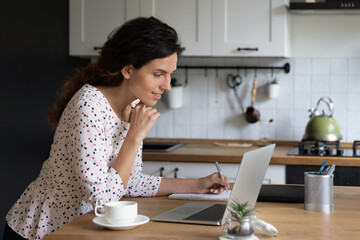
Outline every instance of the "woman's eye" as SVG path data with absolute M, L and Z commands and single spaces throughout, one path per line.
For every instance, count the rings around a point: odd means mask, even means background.
M 160 73 L 155 73 L 154 75 L 155 77 L 159 77 L 163 75 Z

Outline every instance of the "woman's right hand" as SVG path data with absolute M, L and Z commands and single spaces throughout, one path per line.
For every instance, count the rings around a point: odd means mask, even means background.
M 198 179 L 199 183 L 198 184 L 198 193 L 210 193 L 217 194 L 222 192 L 227 189 L 226 188 L 226 187 L 229 188 L 229 180 L 227 176 L 223 176 L 225 177 L 223 179 L 218 176 L 220 175 L 216 172 L 208 176 Z
M 130 128 L 128 132 L 121 148 L 115 162 L 112 167 L 117 171 L 121 178 L 125 187 L 126 186 L 130 177 L 131 172 L 137 153 L 140 144 L 147 135 L 151 128 L 159 117 L 160 113 L 154 108 L 149 107 L 145 107 L 141 102 L 132 110 L 130 118 Z
M 130 128 L 128 133 L 127 136 L 131 136 L 138 140 L 139 141 L 143 141 L 143 140 L 147 135 L 156 121 L 160 116 L 160 113 L 154 108 L 146 106 L 146 108 L 142 102 L 140 102 L 134 107 L 136 108 L 132 109 L 130 121 Z

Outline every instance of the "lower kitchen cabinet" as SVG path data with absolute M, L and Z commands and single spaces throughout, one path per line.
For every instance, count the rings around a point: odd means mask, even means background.
M 334 185 L 345 186 L 360 186 L 360 167 L 338 166 L 336 166 L 333 183 Z M 286 168 L 286 184 L 304 184 L 304 172 L 315 171 L 319 171 L 319 166 L 297 165 L 287 165 Z
M 168 178 L 198 178 L 206 176 L 212 173 L 217 171 L 214 163 L 184 162 L 176 162 L 154 161 L 143 161 L 143 173 L 151 175 L 162 176 Z M 285 184 L 285 165 L 270 165 L 266 173 L 263 184 Z M 229 177 L 230 182 L 234 182 L 236 177 L 237 172 L 240 165 L 235 163 L 221 163 L 221 166 L 223 174 Z

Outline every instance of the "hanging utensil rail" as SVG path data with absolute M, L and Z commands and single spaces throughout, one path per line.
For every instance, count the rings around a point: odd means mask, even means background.
M 277 69 L 282 70 L 286 73 L 289 73 L 290 71 L 290 65 L 291 64 L 287 63 L 283 65 L 285 66 L 178 66 L 179 69 L 183 69 L 181 68 L 188 69 L 229 69 L 252 69 L 256 70 L 261 69 L 266 69 L 273 70 Z

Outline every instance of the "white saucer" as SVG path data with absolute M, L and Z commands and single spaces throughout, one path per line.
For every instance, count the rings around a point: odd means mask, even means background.
M 113 230 L 126 230 L 134 228 L 138 226 L 146 223 L 150 221 L 149 217 L 141 215 L 137 215 L 136 219 L 133 222 L 127 223 L 116 224 L 116 225 L 108 223 L 104 217 L 94 217 L 92 221 L 96 224 L 107 228 Z

